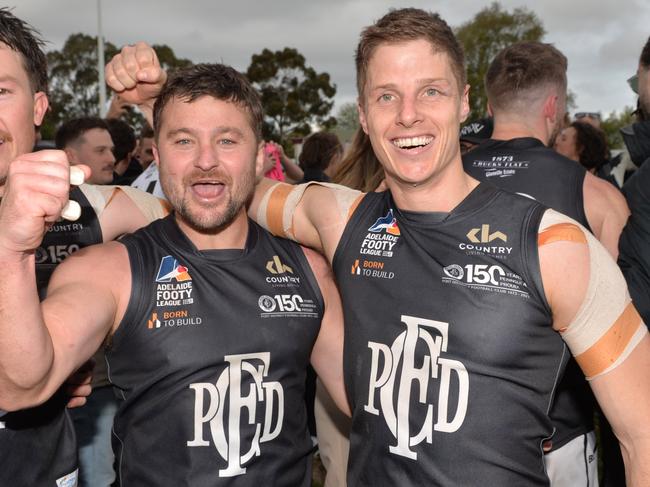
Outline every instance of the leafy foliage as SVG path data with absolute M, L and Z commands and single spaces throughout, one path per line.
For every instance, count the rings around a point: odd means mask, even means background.
M 333 98 L 336 93 L 336 86 L 332 84 L 328 73 L 319 73 L 307 65 L 304 56 L 293 48 L 286 47 L 282 50 L 274 52 L 266 48 L 259 54 L 254 54 L 246 74 L 260 94 L 266 117 L 264 137 L 284 143 L 288 136 L 304 136 L 310 134 L 312 125 L 317 125 L 325 129 L 333 127 L 337 120 L 329 115 L 333 105 Z
M 343 142 L 351 141 L 354 134 L 359 125 L 359 121 L 357 107 L 356 103 L 352 102 L 348 102 L 340 106 L 337 112 L 336 119 L 337 122 L 335 132 Z
M 99 116 L 99 108 L 98 104 L 99 96 L 99 76 L 97 68 L 97 37 L 80 33 L 76 33 L 69 36 L 60 51 L 56 50 L 47 53 L 48 66 L 50 110 L 40 131 L 45 139 L 52 139 L 59 125 L 68 119 L 85 116 Z M 171 48 L 165 45 L 153 45 L 165 70 L 192 64 L 190 60 L 177 58 Z M 125 120 L 136 128 L 140 128 L 144 121 L 142 115 L 133 111 L 128 111 Z M 120 51 L 112 42 L 104 41 L 104 54 L 106 62 Z
M 479 118 L 487 114 L 487 99 L 484 88 L 484 78 L 490 63 L 499 51 L 512 44 L 519 41 L 538 41 L 542 39 L 545 33 L 541 20 L 532 12 L 524 8 L 515 8 L 511 13 L 502 9 L 499 3 L 495 2 L 476 14 L 472 20 L 465 23 L 456 29 L 456 35 L 464 47 L 468 73 L 468 82 L 471 86 L 470 97 L 471 118 Z
M 607 140 L 608 146 L 610 150 L 623 149 L 624 145 L 623 139 L 620 133 L 620 129 L 636 121 L 634 114 L 634 108 L 627 106 L 620 113 L 614 112 L 610 113 L 608 117 L 602 120 L 601 124 L 601 128 L 605 133 Z

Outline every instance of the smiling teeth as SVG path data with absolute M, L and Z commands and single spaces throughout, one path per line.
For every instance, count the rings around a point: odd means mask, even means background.
M 418 137 L 402 138 L 393 140 L 394 145 L 400 148 L 420 146 L 424 146 L 429 144 L 433 139 L 433 137 L 425 136 L 420 136 Z

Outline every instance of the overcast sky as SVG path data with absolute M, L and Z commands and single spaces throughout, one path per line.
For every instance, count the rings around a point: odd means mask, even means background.
M 105 39 L 118 45 L 144 40 L 151 43 L 168 44 L 179 57 L 187 57 L 195 62 L 220 61 L 245 71 L 253 54 L 265 48 L 280 49 L 286 46 L 297 48 L 317 71 L 328 71 L 337 87 L 336 105 L 355 100 L 353 54 L 360 30 L 381 16 L 391 7 L 415 6 L 436 11 L 452 26 L 457 26 L 470 19 L 490 2 L 466 0 L 412 1 L 355 0 L 303 1 L 276 0 L 260 1 L 238 0 L 102 0 L 103 31 Z M 542 21 L 547 33 L 544 40 L 555 44 L 569 59 L 569 88 L 576 94 L 577 111 L 601 111 L 603 115 L 636 103 L 636 97 L 625 82 L 635 71 L 641 49 L 650 34 L 650 0 L 502 0 L 500 5 L 509 10 L 523 6 L 535 12 Z M 96 0 L 12 0 L 4 5 L 15 6 L 15 14 L 35 26 L 50 43 L 50 49 L 59 49 L 71 33 L 81 32 L 93 35 L 97 33 Z

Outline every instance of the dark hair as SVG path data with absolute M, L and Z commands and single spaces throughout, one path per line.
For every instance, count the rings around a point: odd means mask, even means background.
M 136 147 L 136 139 L 134 130 L 130 125 L 122 120 L 112 118 L 114 119 L 107 119 L 106 123 L 114 145 L 113 153 L 117 162 L 124 160 Z
M 154 136 L 154 131 L 148 123 L 146 123 L 142 128 L 140 132 L 139 139 L 141 141 L 146 138 L 153 138 Z
M 392 9 L 385 15 L 371 26 L 365 28 L 361 33 L 361 37 L 356 52 L 357 89 L 362 104 L 367 75 L 368 64 L 375 50 L 382 44 L 393 44 L 401 42 L 424 39 L 431 43 L 434 52 L 442 52 L 447 54 L 461 94 L 466 83 L 465 63 L 463 49 L 448 24 L 437 14 L 414 8 L 405 8 L 401 9 Z
M 327 168 L 335 155 L 342 155 L 343 149 L 339 139 L 335 134 L 326 132 L 317 132 L 308 136 L 304 143 L 299 158 L 300 165 L 302 169 L 312 168 L 323 171 Z
M 39 33 L 28 24 L 15 16 L 8 8 L 0 8 L 0 41 L 16 52 L 20 54 L 23 66 L 28 76 L 33 92 L 47 92 L 47 61 L 43 49 L 45 43 L 41 38 Z
M 639 63 L 646 69 L 650 68 L 650 37 L 649 37 L 641 53 Z
M 82 137 L 85 132 L 92 129 L 104 129 L 108 131 L 109 129 L 106 121 L 97 117 L 83 117 L 81 118 L 72 119 L 63 123 L 58 129 L 55 136 L 55 144 L 57 149 L 64 149 L 75 142 Z
M 606 138 L 603 131 L 587 123 L 579 122 L 574 122 L 569 125 L 576 130 L 576 151 L 579 156 L 579 163 L 587 169 L 594 169 L 599 167 L 607 161 L 609 151 L 608 150 Z
M 177 98 L 187 102 L 191 102 L 203 96 L 210 96 L 216 99 L 235 103 L 244 108 L 248 113 L 252 129 L 258 141 L 262 140 L 263 111 L 259 95 L 243 75 L 231 67 L 220 64 L 198 64 L 185 68 L 179 69 L 170 76 L 161 91 L 155 103 L 153 112 L 155 137 L 158 137 L 161 124 L 161 117 L 163 110 L 172 98 Z
M 355 133 L 353 140 L 343 160 L 332 178 L 332 182 L 365 192 L 373 191 L 385 177 L 383 167 L 374 152 L 369 138 L 365 132 L 359 127 Z
M 488 68 L 485 79 L 485 86 L 489 102 L 492 107 L 498 109 L 509 109 L 519 102 L 522 95 L 528 95 L 530 91 L 549 85 L 554 85 L 565 91 L 567 86 L 567 59 L 561 52 L 551 45 L 539 42 L 518 42 L 504 49 L 497 55 Z

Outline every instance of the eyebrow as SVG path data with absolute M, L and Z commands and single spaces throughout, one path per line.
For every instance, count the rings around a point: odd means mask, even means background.
M 452 84 L 448 79 L 444 78 L 426 78 L 417 80 L 416 81 L 418 85 L 423 86 L 429 84 L 440 83 L 440 82 L 448 84 Z M 397 89 L 397 85 L 393 83 L 386 83 L 372 87 L 371 86 L 371 91 L 385 89 Z
M 0 83 L 7 83 L 7 82 L 16 84 L 20 84 L 20 81 L 16 77 L 8 75 L 4 75 L 6 76 L 0 76 Z
M 220 135 L 230 133 L 237 135 L 241 137 L 245 137 L 243 131 L 236 127 L 232 126 L 218 126 L 213 132 L 214 135 Z M 180 134 L 195 135 L 195 130 L 185 127 L 179 127 L 181 128 L 174 129 L 168 132 L 166 135 L 167 138 L 172 138 Z

